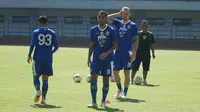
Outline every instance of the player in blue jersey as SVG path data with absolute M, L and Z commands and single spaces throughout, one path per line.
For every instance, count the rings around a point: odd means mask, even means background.
M 110 26 L 106 24 L 107 22 L 107 17 L 108 13 L 104 11 L 100 11 L 98 15 L 98 25 L 95 26 L 91 28 L 90 36 L 89 49 L 88 57 L 88 61 L 87 63 L 91 70 L 90 72 L 91 76 L 91 80 L 90 87 L 92 99 L 92 104 L 89 104 L 88 107 L 97 107 L 96 97 L 97 91 L 97 81 L 98 75 L 104 76 L 103 77 L 103 86 L 102 90 L 103 94 L 102 95 L 101 106 L 105 108 L 106 108 L 106 102 L 105 102 L 109 89 L 109 78 L 111 75 L 112 72 L 111 65 L 112 67 L 111 62 L 113 59 L 113 52 L 116 48 L 117 46 L 116 37 L 116 33 L 114 29 Z M 91 57 L 93 53 L 93 58 L 91 62 Z
M 46 97 L 48 89 L 48 77 L 53 75 L 53 70 L 52 66 L 53 58 L 53 53 L 55 53 L 58 49 L 58 43 L 56 35 L 54 31 L 48 28 L 48 18 L 45 16 L 40 16 L 38 19 L 38 25 L 40 28 L 33 31 L 32 38 L 32 39 L 29 52 L 27 61 L 30 64 L 32 60 L 32 56 L 31 55 L 33 51 L 34 50 L 33 62 L 32 65 L 34 85 L 37 92 L 37 93 L 34 99 L 35 103 L 39 101 L 41 95 L 42 95 L 42 99 L 41 104 L 46 104 Z M 40 83 L 39 79 L 41 75 L 43 75 L 42 79 L 43 79 L 42 91 L 41 93 L 40 87 Z M 54 46 L 54 50 L 53 48 Z M 35 48 L 35 51 L 34 49 Z
M 118 90 L 114 96 L 117 98 L 122 94 L 122 98 L 126 98 L 130 80 L 130 72 L 132 64 L 132 60 L 133 62 L 135 59 L 139 41 L 137 25 L 133 22 L 129 20 L 130 14 L 131 16 L 130 9 L 127 7 L 123 7 L 119 13 L 116 13 L 108 15 L 108 22 L 113 24 L 115 26 L 118 36 L 117 35 L 118 44 L 117 48 L 115 52 L 114 63 L 114 76 L 116 84 L 117 84 Z M 120 80 L 119 71 L 121 70 L 124 69 L 125 80 L 124 83 L 124 89 L 122 92 L 122 88 Z M 122 20 L 117 19 L 113 19 L 113 18 L 122 16 Z M 134 49 L 133 47 L 134 45 Z

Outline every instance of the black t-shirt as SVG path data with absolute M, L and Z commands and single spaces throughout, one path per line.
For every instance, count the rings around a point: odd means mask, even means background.
M 139 46 L 137 52 L 138 55 L 149 55 L 150 57 L 150 45 L 155 43 L 154 36 L 151 32 L 147 31 L 149 32 L 143 32 L 139 31 Z

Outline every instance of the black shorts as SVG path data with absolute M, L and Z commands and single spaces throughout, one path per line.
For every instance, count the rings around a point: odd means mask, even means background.
M 141 63 L 142 61 L 143 70 L 148 71 L 149 71 L 150 65 L 150 57 L 151 59 L 150 55 L 137 55 L 135 60 L 132 64 L 132 70 L 134 71 L 138 71 Z

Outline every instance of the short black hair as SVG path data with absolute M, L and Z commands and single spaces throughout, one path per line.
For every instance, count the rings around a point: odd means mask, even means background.
M 147 24 L 148 26 L 148 21 L 146 20 L 142 20 L 141 25 L 143 24 Z
M 43 24 L 47 24 L 48 23 L 48 19 L 47 16 L 43 15 L 41 15 L 38 19 L 39 22 Z
M 106 18 L 108 15 L 109 14 L 105 11 L 101 10 L 100 12 L 99 10 L 99 15 L 103 15 L 101 14 L 105 15 Z

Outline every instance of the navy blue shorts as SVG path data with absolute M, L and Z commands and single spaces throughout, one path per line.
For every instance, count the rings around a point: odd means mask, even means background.
M 98 63 L 92 62 L 91 65 L 90 70 L 91 68 L 90 73 L 91 75 L 95 75 L 106 76 L 112 76 L 113 72 L 113 62 L 103 63 Z
M 34 76 L 39 76 L 44 75 L 53 76 L 53 72 L 52 63 L 51 63 L 44 61 L 33 61 L 32 67 L 32 71 Z
M 119 53 L 115 53 L 114 60 L 114 70 L 123 70 L 121 69 L 127 70 L 131 70 L 132 65 L 131 60 L 131 53 L 133 52 L 128 53 L 130 52 L 125 53 L 121 53 L 117 52 Z

